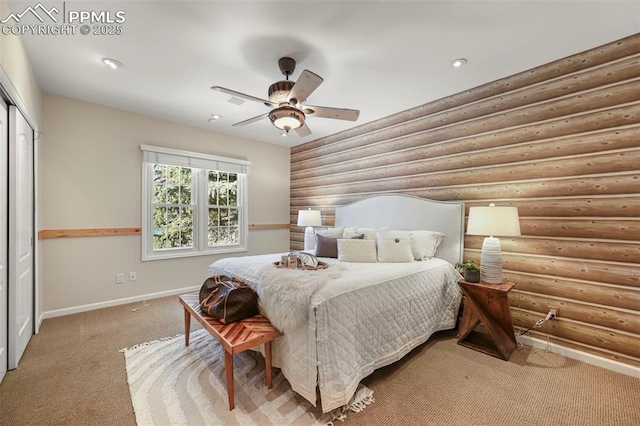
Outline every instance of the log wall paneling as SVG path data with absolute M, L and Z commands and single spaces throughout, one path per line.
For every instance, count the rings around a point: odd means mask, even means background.
M 521 220 L 522 237 L 502 239 L 505 280 L 518 283 L 510 299 L 515 326 L 528 328 L 547 313 L 549 305 L 560 307 L 560 316 L 529 335 L 640 368 L 640 34 L 629 37 L 369 123 L 291 148 L 290 248 L 302 249 L 305 229 L 295 226 L 298 210 L 309 208 L 321 209 L 324 226 L 333 226 L 335 207 L 382 193 L 399 193 L 445 201 L 464 201 L 467 208 L 494 203 L 518 207 Z M 479 260 L 482 237 L 465 236 L 465 258 Z

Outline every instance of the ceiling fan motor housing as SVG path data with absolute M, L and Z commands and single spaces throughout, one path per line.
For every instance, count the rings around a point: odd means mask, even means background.
M 268 90 L 268 100 L 279 105 L 287 102 L 287 98 L 291 90 L 295 83 L 294 81 L 284 80 L 272 84 Z

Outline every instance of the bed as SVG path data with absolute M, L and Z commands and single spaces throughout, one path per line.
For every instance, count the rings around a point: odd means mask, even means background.
M 400 231 L 430 230 L 446 234 L 433 259 L 403 263 L 350 263 L 328 258 L 320 258 L 330 266 L 324 270 L 310 271 L 279 269 L 272 264 L 279 261 L 282 253 L 221 259 L 209 265 L 209 276 L 219 274 L 236 277 L 250 284 L 264 302 L 263 311 L 277 327 L 285 327 L 284 336 L 273 342 L 273 364 L 281 369 L 293 389 L 315 406 L 319 395 L 323 413 L 347 404 L 356 391 L 359 382 L 376 369 L 397 361 L 437 331 L 455 327 L 461 296 L 457 283 L 461 277 L 453 265 L 463 257 L 464 204 L 457 202 L 440 202 L 402 195 L 382 195 L 336 208 L 334 227 L 388 228 Z

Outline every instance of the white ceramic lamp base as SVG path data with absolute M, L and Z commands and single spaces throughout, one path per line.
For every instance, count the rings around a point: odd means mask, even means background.
M 493 237 L 488 237 L 484 239 L 481 256 L 481 280 L 486 283 L 493 284 L 498 284 L 502 283 L 502 260 L 500 239 Z
M 304 240 L 304 251 L 313 251 L 315 244 L 315 237 L 313 228 L 311 226 L 307 226 L 305 229 Z

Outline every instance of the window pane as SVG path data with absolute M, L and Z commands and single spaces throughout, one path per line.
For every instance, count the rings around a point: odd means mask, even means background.
M 236 208 L 234 209 L 229 209 L 228 225 L 231 226 L 237 226 L 238 224 L 239 217 L 238 216 L 238 209 Z
M 219 228 L 219 244 L 228 244 L 228 237 L 229 235 L 228 230 L 226 227 L 223 227 Z
M 225 208 L 220 208 L 222 209 L 219 209 L 220 226 L 222 227 L 226 227 L 228 224 L 229 210 Z
M 193 228 L 189 227 L 186 227 L 181 229 L 181 246 L 184 247 L 189 247 L 189 248 L 193 247 Z
M 166 196 L 165 187 L 164 183 L 155 183 L 153 187 L 153 203 L 166 203 Z
M 153 246 L 154 250 L 159 249 L 164 247 L 164 243 L 165 239 L 164 230 L 161 228 L 154 228 L 153 241 Z
M 220 234 L 218 231 L 218 227 L 216 226 L 210 226 L 209 229 L 209 239 L 208 237 L 209 244 L 209 248 L 218 244 L 220 240 Z
M 208 171 L 208 199 L 209 199 L 208 203 L 212 205 L 217 205 L 217 191 L 216 193 L 218 179 L 218 175 L 216 171 Z
M 166 190 L 167 196 L 167 198 L 166 203 L 171 204 L 178 204 L 179 202 L 179 186 L 168 186 Z
M 152 167 L 154 167 L 154 177 L 153 179 L 154 183 L 164 184 L 164 182 L 166 179 L 166 166 L 160 164 L 156 164 Z
M 166 227 L 166 216 L 167 212 L 165 207 L 154 207 L 153 212 L 153 228 L 162 228 Z
M 236 174 L 229 174 L 229 181 L 228 185 L 229 191 L 228 201 L 229 205 L 237 205 L 237 187 L 238 183 Z
M 216 208 L 209 208 L 209 219 L 208 224 L 209 228 L 216 227 L 219 225 L 219 218 L 218 209 Z
M 179 187 L 180 191 L 179 202 L 182 204 L 191 204 L 192 171 L 191 169 L 187 168 L 182 168 L 180 176 L 180 185 Z
M 236 226 L 232 226 L 230 227 L 229 228 L 229 242 L 232 244 L 237 244 L 239 241 L 239 234 L 238 227 Z
M 180 226 L 180 208 L 178 207 L 169 207 L 165 210 L 167 210 L 167 216 L 166 223 L 167 221 L 167 226 L 176 228 Z
M 218 205 L 222 206 L 226 206 L 228 203 L 228 173 L 224 172 L 219 173 L 218 192 Z

